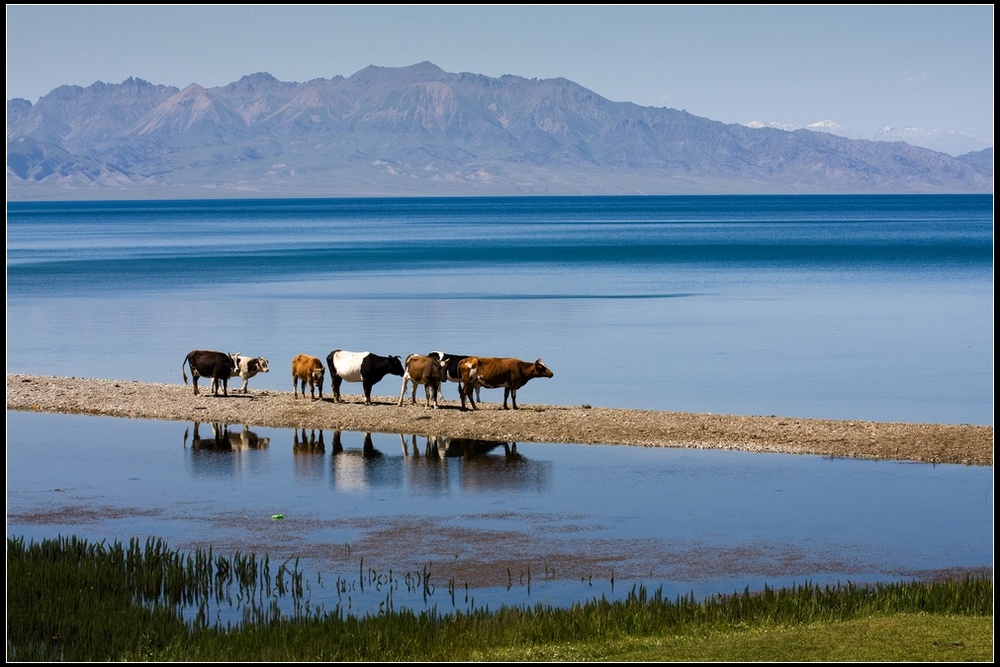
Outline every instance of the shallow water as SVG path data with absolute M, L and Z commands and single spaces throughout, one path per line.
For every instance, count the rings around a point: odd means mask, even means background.
M 539 603 L 564 606 L 598 597 L 621 598 L 637 584 L 668 595 L 730 593 L 791 584 L 889 581 L 928 576 L 935 571 L 992 568 L 993 483 L 992 468 L 837 459 L 812 456 L 619 446 L 484 442 L 442 442 L 437 451 L 424 436 L 262 428 L 232 425 L 225 440 L 216 441 L 210 424 L 185 423 L 16 412 L 7 412 L 7 535 L 33 540 L 70 534 L 93 541 L 162 538 L 174 549 L 212 548 L 216 554 L 267 553 L 274 564 L 292 557 L 307 574 L 311 604 L 362 614 L 390 606 L 444 611 Z M 433 592 L 407 588 L 406 578 L 430 572 Z

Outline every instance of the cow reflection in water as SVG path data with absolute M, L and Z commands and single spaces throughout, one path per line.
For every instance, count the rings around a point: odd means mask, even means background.
M 212 435 L 208 437 L 201 436 L 200 432 L 201 422 L 195 421 L 193 425 L 193 436 L 191 440 L 191 448 L 221 451 L 239 451 L 255 449 L 265 449 L 269 447 L 269 437 L 259 437 L 255 432 L 251 431 L 247 425 L 243 425 L 241 431 L 235 432 L 230 430 L 230 425 L 214 422 L 210 423 Z M 184 439 L 184 447 L 188 447 L 189 430 L 185 428 Z
M 405 435 L 399 434 L 404 459 L 411 456 L 411 448 L 412 450 L 412 458 L 421 458 L 421 451 L 417 441 L 417 435 L 411 435 L 409 444 Z M 436 436 L 424 436 L 425 442 L 423 453 L 423 458 L 436 459 L 440 457 L 438 444 L 439 438 Z
M 465 438 L 446 438 L 439 438 L 439 447 L 440 455 L 444 457 L 462 457 L 468 460 L 484 457 L 495 449 L 503 447 L 504 460 L 511 462 L 525 461 L 523 457 L 517 452 L 517 444 L 513 442 Z
M 293 442 L 294 470 L 297 477 L 305 481 L 315 481 L 322 480 L 325 475 L 324 455 L 325 451 L 324 435 L 322 430 L 310 429 L 293 429 Z
M 442 454 L 443 448 L 439 447 L 439 438 L 435 436 L 424 436 L 424 443 L 422 454 L 417 435 L 411 435 L 409 443 L 403 434 L 399 434 L 402 450 L 404 475 L 406 486 L 412 489 L 417 489 L 423 492 L 439 492 L 446 491 L 450 486 L 449 467 Z
M 426 436 L 422 457 L 417 435 L 410 436 L 409 443 L 404 435 L 400 436 L 408 484 L 422 488 L 446 491 L 454 483 L 466 491 L 529 489 L 539 490 L 547 487 L 551 479 L 551 462 L 528 460 L 517 451 L 517 443 L 494 440 Z
M 221 475 L 228 476 L 241 471 L 254 464 L 261 465 L 266 460 L 256 455 L 255 451 L 269 449 L 269 438 L 259 436 L 243 424 L 241 431 L 230 430 L 230 425 L 219 423 L 203 423 L 195 421 L 193 425 L 193 435 L 190 442 L 191 462 L 197 474 Z M 188 449 L 189 430 L 185 428 L 184 445 Z M 210 434 L 203 435 L 201 431 L 203 426 L 209 426 Z
M 517 443 L 500 441 L 462 438 L 442 438 L 438 446 L 443 446 L 443 457 L 461 457 L 460 473 L 461 477 L 460 485 L 464 491 L 479 492 L 501 490 L 543 490 L 551 483 L 551 462 L 530 460 L 517 452 Z
M 402 471 L 398 463 L 375 447 L 371 433 L 349 432 L 333 430 L 332 459 L 333 485 L 339 490 L 357 490 L 370 487 L 401 487 L 403 483 Z M 350 442 L 345 443 L 345 437 L 353 438 L 363 436 L 361 448 L 352 447 Z
M 293 453 L 298 454 L 323 454 L 325 449 L 323 430 L 308 429 L 302 429 L 293 429 Z

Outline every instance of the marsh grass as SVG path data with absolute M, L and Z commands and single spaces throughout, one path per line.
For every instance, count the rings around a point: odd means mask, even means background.
M 874 619 L 993 618 L 993 578 L 985 576 L 933 583 L 909 582 L 873 585 L 799 586 L 696 599 L 693 594 L 669 600 L 638 585 L 622 600 L 596 599 L 567 608 L 515 606 L 447 613 L 393 609 L 391 592 L 379 613 L 358 616 L 344 610 L 320 611 L 308 604 L 309 588 L 295 560 L 274 566 L 266 556 L 239 554 L 227 558 L 204 550 L 186 555 L 157 540 L 91 544 L 70 536 L 33 543 L 7 538 L 7 661 L 282 660 L 412 661 L 657 659 L 695 652 L 686 659 L 739 659 L 739 652 L 711 658 L 718 644 L 703 645 L 707 636 L 749 652 L 764 650 L 759 660 L 791 660 L 802 634 L 817 628 L 839 628 L 850 621 L 868 628 Z M 427 571 L 399 576 L 366 568 L 359 564 L 360 585 L 423 587 L 426 602 L 432 575 Z M 934 648 L 901 658 L 875 640 L 867 659 L 935 659 Z M 752 641 L 761 633 L 787 633 L 780 652 Z M 232 605 L 242 612 L 239 621 L 223 620 L 219 610 Z M 941 646 L 965 645 L 948 633 L 941 629 Z M 983 623 L 968 632 L 981 636 Z M 829 653 L 832 649 L 822 646 L 810 650 Z M 948 650 L 948 660 L 964 659 Z

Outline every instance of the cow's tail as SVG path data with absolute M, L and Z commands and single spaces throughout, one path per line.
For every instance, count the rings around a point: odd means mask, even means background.
M 182 377 L 186 386 L 188 382 L 188 378 L 185 371 L 185 364 L 189 363 L 190 354 L 182 362 Z

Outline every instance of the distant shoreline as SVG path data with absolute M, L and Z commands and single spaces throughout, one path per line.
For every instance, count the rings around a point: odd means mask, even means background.
M 921 424 L 682 413 L 575 406 L 533 405 L 523 395 L 519 410 L 501 410 L 498 403 L 482 402 L 478 411 L 460 411 L 457 399 L 442 402 L 440 409 L 425 409 L 420 391 L 416 407 L 407 400 L 398 407 L 398 396 L 373 396 L 374 405 L 364 405 L 360 396 L 347 388 L 343 403 L 335 404 L 327 394 L 322 401 L 296 398 L 289 392 L 251 389 L 247 396 L 231 390 L 229 397 L 212 397 L 209 382 L 199 382 L 200 396 L 194 396 L 191 385 L 147 383 L 132 381 L 7 374 L 7 410 L 174 421 L 216 422 L 264 427 L 356 431 L 524 442 L 551 442 L 715 449 L 986 466 L 993 466 L 993 426 Z

